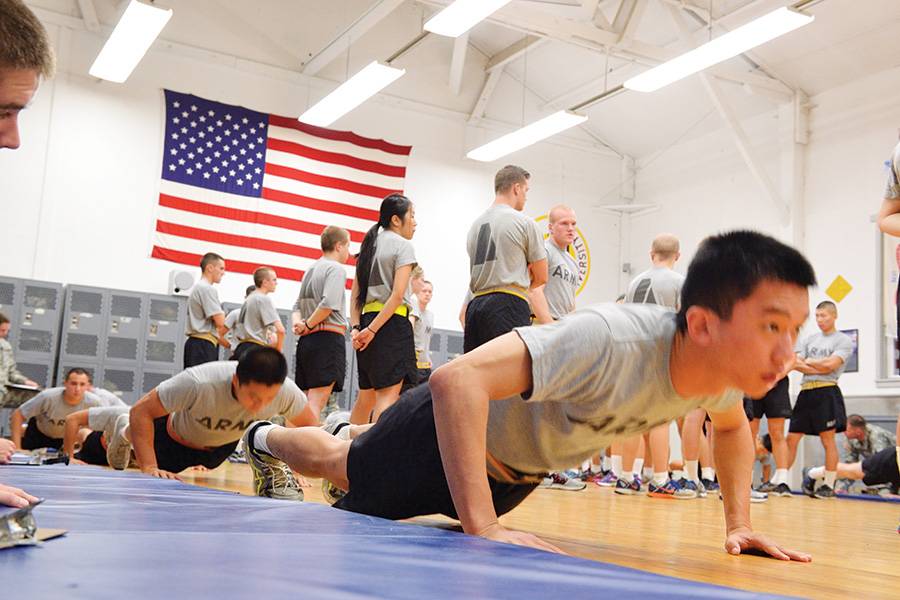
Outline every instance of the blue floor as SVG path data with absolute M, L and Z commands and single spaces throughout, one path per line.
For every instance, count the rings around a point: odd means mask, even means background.
M 204 597 L 241 598 L 451 598 L 458 599 L 483 598 L 595 598 L 606 595 L 635 594 L 672 598 L 759 598 L 767 596 L 652 574 L 619 566 L 500 544 L 442 529 L 395 522 L 348 513 L 319 504 L 286 502 L 236 495 L 143 476 L 136 473 L 60 465 L 36 467 L 0 466 L 0 481 L 23 488 L 46 501 L 34 511 L 39 527 L 68 529 L 68 535 L 36 547 L 23 547 L 0 551 L 0 581 L 20 598 L 142 599 Z

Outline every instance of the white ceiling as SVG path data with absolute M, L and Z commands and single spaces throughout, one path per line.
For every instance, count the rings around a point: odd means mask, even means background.
M 681 40 L 671 12 L 680 13 L 694 35 L 691 46 L 706 40 L 711 34 L 702 21 L 710 0 L 515 0 L 470 33 L 459 94 L 449 84 L 454 41 L 430 34 L 394 62 L 408 73 L 385 92 L 417 103 L 470 115 L 477 104 L 487 77 L 485 65 L 529 34 L 544 39 L 504 66 L 495 89 L 485 104 L 484 118 L 514 126 L 552 110 L 570 107 L 620 84 L 628 77 L 688 48 Z M 175 14 L 163 33 L 162 39 L 300 72 L 311 59 L 374 6 L 399 5 L 368 30 L 353 37 L 351 44 L 339 42 L 339 53 L 314 75 L 336 83 L 372 60 L 385 60 L 422 32 L 422 23 L 449 0 L 159 0 L 155 3 L 173 8 Z M 771 110 L 795 89 L 813 95 L 900 64 L 900 0 L 822 0 L 805 10 L 817 18 L 814 23 L 756 49 L 751 58 L 735 57 L 715 73 L 726 78 L 721 87 L 736 113 L 742 118 Z M 576 135 L 590 142 L 604 141 L 618 152 L 636 157 L 647 156 L 687 133 L 693 135 L 722 125 L 696 76 L 649 95 L 628 91 L 583 110 L 591 119 Z M 718 35 L 777 7 L 792 4 L 786 0 L 712 0 L 713 34 Z M 83 5 L 92 5 L 102 26 L 113 26 L 122 3 L 117 0 L 27 0 L 31 6 L 81 19 Z M 640 18 L 632 20 L 625 32 L 610 31 L 621 6 L 636 1 Z M 739 82 L 748 78 L 761 84 L 750 89 Z

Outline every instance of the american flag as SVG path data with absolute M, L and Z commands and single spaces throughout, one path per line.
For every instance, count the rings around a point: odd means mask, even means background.
M 345 132 L 307 125 L 292 118 L 268 114 L 165 90 L 166 122 L 158 212 L 152 257 L 178 263 L 196 266 L 205 252 L 216 252 L 225 258 L 229 272 L 251 273 L 260 266 L 274 267 L 281 279 L 301 280 L 306 267 L 321 256 L 319 236 L 326 225 L 338 225 L 351 231 L 351 252 L 356 252 L 366 230 L 377 220 L 381 200 L 391 193 L 402 192 L 410 148 Z M 348 289 L 353 277 L 353 265 L 347 265 Z

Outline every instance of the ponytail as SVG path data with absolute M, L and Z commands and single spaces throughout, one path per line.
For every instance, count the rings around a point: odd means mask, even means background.
M 356 300 L 356 306 L 361 312 L 365 304 L 368 293 L 368 286 L 376 252 L 376 245 L 379 228 L 389 229 L 393 216 L 399 216 L 402 220 L 409 210 L 412 202 L 402 194 L 396 193 L 388 196 L 381 203 L 378 222 L 367 231 L 361 244 L 357 258 L 356 271 L 355 269 L 358 294 Z

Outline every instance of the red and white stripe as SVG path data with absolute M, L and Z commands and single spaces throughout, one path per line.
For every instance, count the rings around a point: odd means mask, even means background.
M 225 257 L 228 271 L 250 274 L 260 266 L 273 266 L 281 279 L 300 280 L 308 266 L 322 255 L 319 237 L 325 226 L 334 225 L 348 229 L 351 234 L 351 253 L 356 253 L 365 233 L 377 219 L 381 200 L 391 193 L 402 192 L 410 148 L 345 132 L 310 126 L 290 118 L 270 115 L 262 198 L 255 198 L 209 190 L 166 180 L 161 181 L 153 258 L 196 266 L 205 252 L 215 252 Z M 349 289 L 354 273 L 352 263 L 346 266 Z

